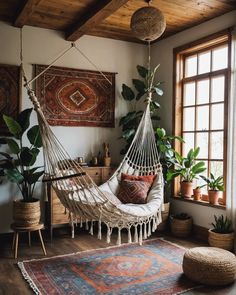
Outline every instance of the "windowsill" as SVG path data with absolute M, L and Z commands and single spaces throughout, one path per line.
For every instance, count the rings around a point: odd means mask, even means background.
M 226 208 L 226 206 L 222 204 L 215 205 L 208 203 L 210 202 L 199 200 L 201 201 L 197 201 L 192 198 L 185 198 L 178 196 L 173 196 L 175 197 L 171 197 L 175 200 L 184 201 L 182 202 L 192 203 L 208 207 L 212 207 L 214 208 L 221 209 L 225 210 Z

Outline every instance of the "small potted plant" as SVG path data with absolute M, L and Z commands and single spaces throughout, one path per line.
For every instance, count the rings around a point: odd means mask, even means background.
M 193 197 L 195 201 L 200 201 L 201 200 L 202 194 L 201 188 L 205 186 L 205 183 L 204 185 L 198 186 L 194 189 L 193 190 Z
M 208 230 L 208 241 L 210 246 L 221 248 L 231 251 L 233 249 L 234 243 L 234 232 L 232 228 L 232 222 L 228 217 L 224 217 L 224 215 L 223 214 L 218 217 L 214 214 L 215 223 L 212 223 L 213 228 Z
M 40 151 L 39 149 L 42 145 L 41 137 L 38 124 L 30 128 L 30 116 L 33 109 L 26 109 L 19 114 L 17 120 L 15 120 L 11 117 L 4 115 L 3 118 L 8 128 L 10 133 L 13 137 L 0 138 L 1 144 L 7 144 L 10 153 L 4 152 L 0 152 L 1 157 L 0 162 L 0 175 L 5 177 L 11 182 L 15 183 L 18 187 L 22 197 L 22 200 L 14 200 L 13 205 L 13 218 L 15 223 L 19 226 L 27 227 L 38 224 L 40 220 L 40 201 L 34 198 L 34 192 L 36 183 L 45 171 L 37 171 L 42 167 L 35 167 L 34 165 Z M 26 134 L 30 144 L 29 147 L 24 145 L 23 136 Z
M 175 166 L 174 169 L 168 169 L 167 176 L 167 181 L 170 182 L 176 177 L 180 176 L 181 178 L 181 196 L 182 196 L 186 198 L 191 198 L 193 194 L 193 179 L 197 178 L 197 175 L 205 171 L 206 170 L 204 162 L 202 161 L 195 163 L 200 150 L 199 146 L 195 149 L 190 149 L 186 157 L 181 156 L 178 152 L 175 151 L 175 157 L 172 162 Z
M 192 217 L 190 216 L 186 213 L 179 213 L 181 214 L 176 214 L 171 216 L 170 219 L 170 225 L 172 234 L 177 237 L 183 238 L 187 237 L 191 234 L 192 228 Z
M 218 204 L 218 200 L 221 195 L 224 188 L 223 176 L 220 176 L 216 178 L 212 173 L 210 173 L 210 177 L 206 177 L 202 175 L 200 177 L 205 181 L 208 186 L 208 195 L 210 204 L 216 205 Z

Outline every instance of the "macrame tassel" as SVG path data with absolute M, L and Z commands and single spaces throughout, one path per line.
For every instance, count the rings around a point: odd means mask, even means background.
M 88 220 L 86 218 L 86 230 L 90 229 L 89 228 L 88 224 Z
M 148 226 L 148 237 L 151 236 L 151 219 L 149 219 Z
M 132 243 L 132 239 L 130 227 L 128 229 L 128 243 Z
M 98 239 L 102 240 L 101 239 L 102 237 L 101 230 L 101 219 L 99 219 L 98 224 Z
M 107 243 L 111 243 L 110 242 L 111 235 L 110 228 L 107 224 Z
M 140 224 L 140 228 L 139 237 L 139 244 L 142 245 L 143 238 L 141 237 L 143 237 L 142 232 L 142 224 Z
M 152 228 L 152 232 L 155 232 L 156 228 L 155 217 L 153 217 L 152 222 L 153 220 Z
M 90 234 L 93 235 L 93 219 L 91 222 L 90 230 Z
M 121 228 L 118 228 L 118 234 L 117 241 L 117 245 L 121 245 Z
M 144 225 L 144 237 L 142 238 L 147 239 L 147 226 L 145 222 Z
M 83 226 L 83 220 L 84 219 L 80 218 L 80 228 L 84 227 Z
M 138 232 L 137 225 L 135 225 L 135 229 L 134 242 L 137 243 L 138 241 Z
M 76 228 L 78 225 L 78 219 L 76 217 L 75 222 Z

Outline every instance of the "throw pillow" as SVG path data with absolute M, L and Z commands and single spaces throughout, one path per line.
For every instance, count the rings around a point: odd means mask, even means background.
M 147 195 L 149 190 L 151 186 L 151 184 L 145 181 L 124 179 L 121 183 L 118 194 L 117 196 L 122 203 L 127 204 L 125 203 L 141 204 L 145 204 L 147 201 Z
M 157 175 L 153 175 L 139 176 L 131 175 L 123 173 L 121 175 L 121 181 L 125 180 L 129 180 L 142 181 L 149 183 L 152 185 L 153 182 L 156 176 Z

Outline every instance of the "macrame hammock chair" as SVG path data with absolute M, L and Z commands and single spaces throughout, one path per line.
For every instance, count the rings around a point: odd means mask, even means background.
M 154 232 L 161 221 L 161 211 L 163 200 L 163 184 L 162 169 L 159 160 L 157 148 L 150 113 L 151 92 L 147 99 L 147 105 L 133 140 L 123 160 L 116 171 L 108 181 L 100 186 L 97 186 L 87 173 L 83 169 L 78 162 L 70 158 L 69 154 L 65 150 L 51 129 L 44 115 L 39 102 L 33 90 L 29 85 L 50 68 L 59 59 L 67 53 L 69 48 L 60 55 L 43 71 L 37 76 L 29 81 L 27 79 L 24 70 L 23 75 L 26 89 L 36 111 L 42 139 L 45 171 L 44 181 L 49 181 L 64 207 L 69 211 L 72 229 L 72 237 L 74 237 L 74 223 L 80 222 L 81 228 L 84 223 L 92 236 L 94 231 L 94 223 L 98 221 L 98 238 L 102 239 L 102 222 L 107 226 L 107 242 L 110 242 L 112 232 L 114 228 L 118 228 L 118 234 L 117 245 L 121 244 L 121 230 L 125 228 L 128 232 L 128 243 L 135 242 L 141 243 Z M 116 196 L 119 189 L 122 173 L 139 176 L 150 175 L 156 175 L 156 176 L 148 195 L 146 204 L 122 204 Z M 80 50 L 74 43 L 70 47 L 77 49 L 97 70 L 98 68 Z M 23 59 L 21 50 L 21 64 L 23 68 Z M 102 75 L 108 79 L 103 72 L 99 71 Z M 133 226 L 134 231 L 130 231 Z

